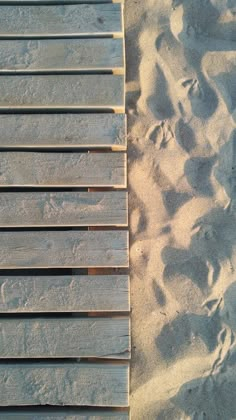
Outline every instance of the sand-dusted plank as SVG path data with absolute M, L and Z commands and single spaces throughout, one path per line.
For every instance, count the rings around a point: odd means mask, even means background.
M 0 232 L 0 268 L 29 268 L 78 267 L 128 267 L 128 233 L 125 231 L 74 231 L 66 230 L 64 231 L 18 231 L 8 232 L 4 231 Z
M 24 420 L 28 419 L 33 420 L 53 420 L 57 419 L 70 420 L 128 420 L 129 416 L 128 412 L 122 411 L 115 411 L 109 410 L 103 411 L 102 409 L 97 411 L 93 410 L 74 409 L 70 409 L 67 407 L 66 409 L 60 408 L 62 409 L 47 410 L 41 411 L 39 412 L 38 408 L 34 410 L 26 410 L 28 411 L 21 410 L 13 411 L 15 410 L 0 412 L 0 420 Z
M 2 4 L 6 5 L 7 4 L 15 4 L 13 5 L 19 4 L 17 5 L 24 4 L 44 4 L 42 5 L 49 4 L 47 5 L 54 4 L 71 4 L 71 3 L 75 4 L 88 3 L 86 4 L 93 3 L 91 4 L 102 3 L 124 3 L 125 0 L 73 0 L 73 3 L 72 0 L 0 0 L 0 5 Z
M 0 109 L 4 110 L 15 109 L 61 109 L 89 109 L 93 108 L 98 109 L 114 109 L 123 109 L 124 105 L 124 75 L 99 74 L 79 75 L 59 75 L 7 75 L 1 76 L 0 91 Z
M 48 313 L 52 312 L 56 313 L 65 312 L 118 312 L 130 310 L 129 293 L 129 279 L 127 275 L 101 275 L 87 276 L 70 275 L 66 276 L 0 276 L 0 313 Z
M 116 150 L 125 150 L 127 146 L 126 131 L 126 118 L 125 114 L 74 114 L 76 113 L 54 114 L 0 114 L 0 147 L 8 148 L 13 147 L 51 147 L 49 148 L 59 147 L 98 148 L 109 147 Z
M 44 226 L 127 226 L 128 220 L 128 210 L 127 193 L 124 191 L 118 191 L 110 192 L 105 192 L 13 192 L 7 193 L 1 192 L 0 201 L 0 227 L 20 227 L 29 226 L 33 227 Z
M 130 341 L 129 318 L 126 317 L 122 318 L 72 318 L 68 319 L 64 318 L 22 319 L 0 319 L 0 358 L 4 359 L 17 358 L 64 358 L 91 357 L 121 359 L 128 359 L 130 354 Z
M 47 71 L 51 72 L 55 71 L 102 70 L 122 69 L 124 64 L 123 55 L 123 40 L 118 38 L 99 38 L 95 39 L 52 39 L 18 40 L 0 40 L 0 71 L 6 72 L 34 72 Z
M 0 37 L 17 37 L 24 36 L 31 37 L 36 36 L 47 37 L 60 36 L 99 35 L 122 33 L 122 13 L 120 4 L 72 4 L 56 5 L 47 5 L 1 5 L 0 24 Z
M 89 187 L 126 187 L 126 153 L 62 153 L 22 152 L 3 152 L 0 152 L 0 186 L 25 186 L 60 187 L 64 186 Z
M 78 363 L 56 364 L 49 363 L 45 364 L 8 364 L 4 365 L 0 365 L 0 406 L 50 405 L 59 406 L 67 405 L 70 406 L 128 406 L 128 381 L 129 369 L 127 365 L 104 364 L 82 364 Z

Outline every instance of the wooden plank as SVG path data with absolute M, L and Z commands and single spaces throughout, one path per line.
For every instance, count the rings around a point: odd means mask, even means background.
M 116 38 L 98 38 L 96 39 L 48 39 L 26 40 L 4 40 L 0 41 L 0 72 L 35 72 L 46 71 L 48 72 L 88 70 L 120 70 L 124 67 L 123 52 L 123 40 Z
M 61 187 L 65 186 L 78 187 L 115 187 L 119 188 L 126 187 L 126 153 L 58 153 L 26 152 L 0 152 L 0 186 L 31 187 Z
M 8 5 L 6 4 L 13 5 L 11 4 L 18 5 L 23 5 L 27 4 L 36 5 L 47 5 L 54 4 L 52 5 L 67 4 L 87 4 L 91 3 L 94 4 L 99 3 L 97 4 L 104 3 L 119 3 L 123 4 L 125 0 L 72 0 L 23 0 L 0 0 L 0 5 Z
M 118 191 L 110 192 L 105 192 L 13 192 L 7 193 L 1 192 L 0 199 L 0 227 L 10 227 L 67 226 L 127 226 L 128 220 L 128 212 L 127 193 L 124 191 Z
M 108 410 L 104 411 L 102 410 L 92 411 L 87 409 L 85 410 L 77 409 L 79 410 L 71 409 L 67 408 L 66 410 L 62 408 L 62 409 L 46 411 L 38 410 L 39 409 L 25 411 L 21 410 L 14 411 L 4 411 L 2 414 L 0 411 L 0 420 L 6 420 L 4 419 L 13 420 L 24 420 L 28 419 L 33 420 L 52 420 L 59 419 L 63 418 L 63 420 L 124 420 L 129 420 L 129 414 L 124 411 L 114 411 Z
M 22 0 L 0 0 L 0 4 L 7 5 L 5 4 L 13 5 L 11 4 L 18 5 L 22 5 L 29 4 L 33 5 L 34 4 L 38 5 L 39 4 L 44 5 L 57 4 L 55 5 L 64 4 L 86 4 L 93 3 L 91 4 L 102 3 L 119 3 L 123 4 L 125 0 L 72 0 Z
M 124 109 L 124 75 L 99 74 L 81 75 L 63 75 L 15 75 L 1 76 L 0 93 L 0 110 L 19 109 L 23 110 L 38 109 L 51 109 L 55 110 L 62 109 L 105 109 Z
M 26 5 L 22 6 L 18 5 L 2 5 L 0 17 L 0 37 L 41 37 L 65 36 L 94 35 L 110 35 L 122 32 L 122 13 L 120 4 L 70 4 L 56 5 L 51 6 L 49 5 Z
M 128 407 L 128 380 L 129 370 L 127 365 L 103 364 L 81 364 L 77 363 L 57 364 L 8 364 L 4 365 L 0 365 L 0 406 L 50 405 L 59 406 L 67 405 L 70 406 L 91 406 Z
M 67 318 L 19 319 L 0 319 L 0 359 L 23 358 L 82 358 L 97 357 L 95 358 L 129 359 L 130 353 L 130 341 L 129 318 L 91 318 Z
M 0 268 L 53 268 L 66 267 L 70 268 L 103 267 L 128 267 L 128 233 L 125 231 L 69 231 L 28 231 L 8 232 L 4 231 L 0 232 Z
M 0 148 L 22 147 L 26 148 L 31 147 L 63 147 L 96 148 L 111 147 L 112 149 L 125 150 L 127 146 L 126 131 L 126 119 L 125 114 L 73 114 L 69 113 L 63 114 L 53 114 L 0 114 Z
M 66 276 L 0 276 L 0 313 L 48 313 L 52 312 L 56 313 L 65 312 L 117 312 L 130 310 L 129 293 L 129 279 L 127 275 L 105 275 L 87 276 L 70 275 Z

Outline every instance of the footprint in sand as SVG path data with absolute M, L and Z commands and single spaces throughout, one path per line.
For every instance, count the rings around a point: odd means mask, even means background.
M 187 123 L 181 118 L 177 121 L 175 128 L 175 133 L 176 139 L 181 148 L 188 153 L 190 153 L 196 146 L 196 140 L 194 132 L 190 125 Z
M 158 149 L 165 149 L 167 146 L 169 141 L 173 139 L 174 139 L 174 134 L 170 125 L 166 120 L 153 124 L 147 132 L 146 135 L 146 141 L 151 141 L 157 148 Z
M 216 160 L 216 155 L 209 158 L 201 157 L 192 158 L 186 161 L 184 170 L 186 178 L 196 194 L 199 196 L 213 196 L 214 190 L 211 181 L 212 172 L 212 168 Z
M 233 131 L 229 140 L 224 146 L 222 146 L 219 152 L 218 163 L 215 169 L 214 174 L 219 183 L 222 185 L 229 198 L 230 202 L 234 202 L 236 198 L 236 130 Z

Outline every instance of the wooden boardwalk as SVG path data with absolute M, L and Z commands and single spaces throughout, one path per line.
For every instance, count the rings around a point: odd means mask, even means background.
M 128 269 L 129 261 L 126 141 L 126 126 L 124 88 L 125 69 L 124 48 L 123 1 L 104 0 L 0 0 L 0 420 L 11 419 L 56 419 L 127 420 L 129 416 L 130 301 Z

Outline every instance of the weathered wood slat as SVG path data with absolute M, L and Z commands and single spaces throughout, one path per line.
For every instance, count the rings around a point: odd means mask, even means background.
M 35 4 L 48 5 L 52 4 L 56 5 L 63 4 L 86 4 L 93 3 L 91 4 L 102 3 L 119 3 L 123 4 L 125 0 L 72 0 L 22 0 L 0 0 L 0 5 L 2 4 L 6 5 L 7 4 L 11 5 L 13 4 L 17 5 L 28 4 L 34 5 Z
M 83 75 L 79 75 L 15 75 L 1 76 L 0 91 L 0 109 L 4 110 L 15 109 L 20 109 L 24 110 L 33 109 L 63 109 L 107 109 L 107 108 L 124 110 L 124 75 L 97 74 Z
M 93 70 L 105 70 L 120 69 L 124 66 L 123 53 L 123 40 L 116 38 L 99 38 L 97 39 L 48 39 L 26 40 L 0 40 L 0 71 L 13 73 L 18 72 L 62 71 Z
M 129 293 L 129 278 L 125 275 L 108 275 L 84 276 L 72 275 L 70 276 L 29 276 L 25 277 L 19 276 L 0 276 L 0 313 L 48 313 L 52 312 L 56 313 L 63 312 L 117 312 L 130 310 Z
M 0 232 L 0 268 L 44 268 L 75 267 L 79 268 L 86 267 L 128 267 L 128 233 L 125 231 L 69 231 L 34 231 Z
M 37 410 L 39 409 L 25 411 L 21 410 L 15 411 L 4 411 L 2 414 L 0 411 L 0 420 L 24 420 L 28 419 L 33 420 L 54 420 L 56 419 L 71 420 L 129 420 L 129 415 L 127 412 L 106 410 L 106 411 L 101 410 L 93 411 L 86 409 L 86 411 L 80 409 L 76 410 L 68 409 L 62 409 L 46 411 Z
M 127 318 L 76 318 L 68 319 L 64 318 L 24 319 L 4 319 L 0 320 L 0 359 L 23 358 L 77 358 L 89 357 L 121 359 L 128 359 L 130 355 L 130 342 L 129 319 Z
M 122 153 L 52 153 L 30 152 L 0 152 L 0 186 L 9 186 L 54 187 L 70 186 L 79 187 L 126 187 L 126 154 Z
M 18 5 L 2 5 L 0 17 L 0 37 L 15 37 L 24 36 L 31 37 L 36 36 L 47 37 L 60 36 L 97 35 L 102 35 L 122 32 L 122 13 L 120 4 L 65 4 L 63 5 L 55 5 L 51 6 L 43 5 L 26 5 L 22 6 Z
M 21 192 L 19 193 L 15 192 L 7 193 L 1 192 L 0 197 L 0 227 L 11 227 L 64 226 L 127 226 L 128 220 L 128 212 L 127 193 L 123 191 L 107 192 Z
M 14 364 L 0 365 L 0 406 L 50 405 L 59 406 L 67 405 L 78 406 L 108 406 L 112 407 L 117 406 L 128 407 L 128 375 L 129 371 L 128 366 L 124 365 L 104 364 L 79 364 L 74 363 L 62 364 L 41 364 Z
M 0 114 L 0 147 L 8 148 L 13 147 L 64 147 L 97 148 L 108 147 L 125 150 L 127 145 L 126 134 L 126 119 L 125 114 L 72 114 L 68 113 L 64 114 Z

